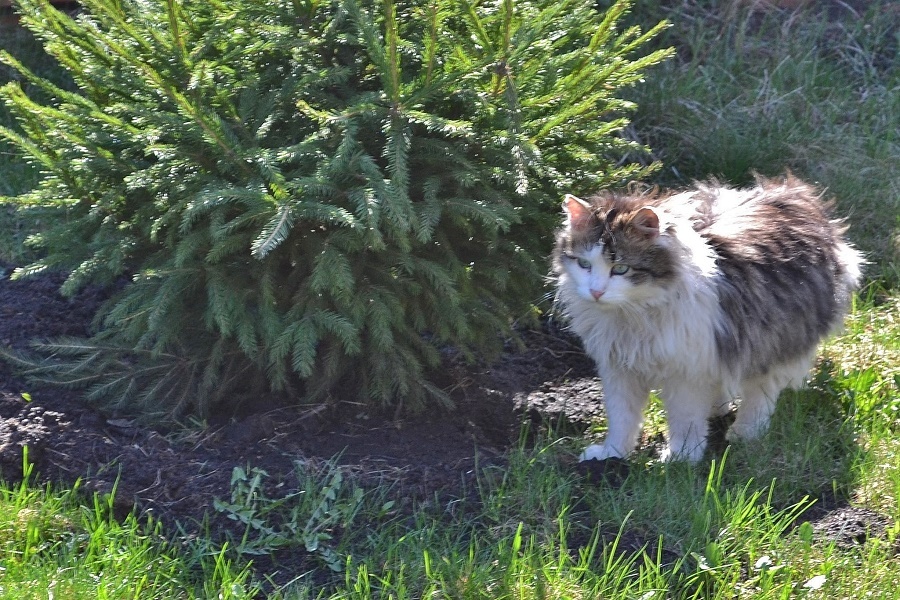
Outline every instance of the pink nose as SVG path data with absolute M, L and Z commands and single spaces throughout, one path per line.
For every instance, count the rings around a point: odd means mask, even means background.
M 604 293 L 604 291 L 600 290 L 591 289 L 590 291 L 591 295 L 596 299 L 594 300 L 599 300 Z

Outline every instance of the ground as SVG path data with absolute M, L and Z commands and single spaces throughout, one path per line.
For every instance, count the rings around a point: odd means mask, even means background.
M 233 467 L 262 466 L 274 477 L 289 477 L 295 460 L 326 460 L 335 456 L 361 474 L 370 473 L 396 478 L 405 488 L 407 498 L 426 497 L 440 490 L 451 494 L 478 464 L 502 464 L 505 452 L 517 442 L 524 423 L 572 414 L 575 429 L 584 430 L 589 420 L 599 414 L 599 382 L 592 378 L 592 367 L 574 338 L 546 331 L 525 333 L 526 349 L 508 353 L 490 365 L 468 365 L 449 359 L 445 372 L 456 408 L 401 418 L 370 413 L 351 406 L 269 408 L 235 417 L 213 419 L 203 428 L 157 430 L 137 425 L 128 415 L 106 414 L 84 403 L 77 392 L 34 386 L 0 362 L 0 473 L 8 482 L 22 476 L 22 447 L 28 446 L 29 459 L 43 480 L 71 483 L 80 477 L 86 490 L 108 492 L 117 481 L 116 501 L 124 513 L 135 504 L 168 520 L 200 519 L 215 497 L 227 497 Z M 31 340 L 88 335 L 94 312 L 106 295 L 92 288 L 69 300 L 57 292 L 64 277 L 58 274 L 11 282 L 7 266 L 0 281 L 0 347 L 26 348 Z
M 397 419 L 392 415 L 371 414 L 346 405 L 333 408 L 275 408 L 211 421 L 204 427 L 159 430 L 139 425 L 126 415 L 105 414 L 85 404 L 75 392 L 33 386 L 0 362 L 0 476 L 9 483 L 21 478 L 23 446 L 40 480 L 70 485 L 81 479 L 83 490 L 107 493 L 116 485 L 115 508 L 124 516 L 136 506 L 143 515 L 152 514 L 169 523 L 196 527 L 216 498 L 228 499 L 233 468 L 253 466 L 264 468 L 275 481 L 295 481 L 294 461 L 325 461 L 339 455 L 339 462 L 360 477 L 388 478 L 401 488 L 406 502 L 463 493 L 478 467 L 503 465 L 507 451 L 518 442 L 524 425 L 553 423 L 556 431 L 581 436 L 591 420 L 601 416 L 601 386 L 576 339 L 547 325 L 543 331 L 524 333 L 524 348 L 512 349 L 492 364 L 465 365 L 450 359 L 444 370 L 456 409 Z M 93 288 L 70 300 L 57 293 L 63 277 L 54 274 L 22 281 L 9 281 L 10 268 L 2 268 L 0 283 L 0 346 L 23 349 L 33 339 L 87 335 L 93 314 L 106 295 Z M 834 506 L 819 515 L 816 530 L 840 543 L 857 543 L 872 531 L 885 530 L 884 517 L 870 511 Z M 628 472 L 625 460 L 577 466 L 574 457 L 562 456 L 563 466 L 580 471 L 586 485 L 613 485 Z M 212 526 L 226 526 L 225 518 L 213 516 Z M 644 440 L 647 445 L 659 444 L 660 440 Z

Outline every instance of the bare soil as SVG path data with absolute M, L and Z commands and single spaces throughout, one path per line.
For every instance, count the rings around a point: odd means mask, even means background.
M 87 491 L 110 492 L 117 482 L 116 501 L 124 514 L 135 505 L 166 520 L 197 521 L 211 508 L 212 498 L 227 498 L 233 467 L 261 466 L 274 478 L 290 478 L 297 460 L 326 460 L 339 455 L 339 462 L 360 475 L 397 480 L 410 501 L 440 492 L 452 493 L 474 475 L 475 465 L 502 465 L 508 448 L 518 443 L 524 426 L 553 421 L 580 433 L 601 413 L 599 384 L 577 341 L 561 332 L 537 331 L 524 333 L 525 349 L 508 352 L 493 364 L 468 365 L 449 357 L 442 373 L 456 408 L 397 418 L 338 401 L 333 406 L 265 406 L 211 419 L 205 428 L 157 428 L 142 426 L 131 415 L 106 413 L 85 403 L 77 392 L 36 386 L 17 375 L 9 365 L 0 361 L 0 477 L 11 483 L 22 477 L 22 448 L 28 446 L 28 458 L 41 480 L 70 484 L 79 478 Z M 103 290 L 89 289 L 69 300 L 57 292 L 64 276 L 56 274 L 15 281 L 9 279 L 12 268 L 0 266 L 0 346 L 15 349 L 27 348 L 31 341 L 90 335 L 93 314 L 108 295 Z
M 11 484 L 21 479 L 24 446 L 39 480 L 70 486 L 78 479 L 86 492 L 111 493 L 115 487 L 115 511 L 123 516 L 134 509 L 198 534 L 205 514 L 213 535 L 221 534 L 230 522 L 213 512 L 213 499 L 228 499 L 233 468 L 259 467 L 288 488 L 296 483 L 295 462 L 336 460 L 363 483 L 391 481 L 409 507 L 436 497 L 452 498 L 471 492 L 477 468 L 504 466 L 508 450 L 520 442 L 522 434 L 552 424 L 555 432 L 581 436 L 590 422 L 602 416 L 600 383 L 593 375 L 593 367 L 575 338 L 549 327 L 523 334 L 524 348 L 512 348 L 493 364 L 468 365 L 449 359 L 443 373 L 456 407 L 411 417 L 378 414 L 344 402 L 328 407 L 269 406 L 237 416 L 222 416 L 203 427 L 168 429 L 140 426 L 130 415 L 106 414 L 85 403 L 76 392 L 32 386 L 0 361 L 0 478 Z M 10 268 L 0 267 L 0 346 L 23 349 L 31 340 L 88 335 L 93 314 L 106 297 L 104 290 L 90 289 L 69 300 L 57 293 L 63 277 L 55 274 L 22 281 L 9 281 Z M 817 512 L 816 531 L 825 538 L 852 545 L 886 529 L 885 516 L 833 502 Z M 559 461 L 582 474 L 584 485 L 616 485 L 628 476 L 629 463 L 616 460 L 577 465 L 574 457 L 562 456 Z M 635 550 L 648 541 L 634 535 Z M 645 440 L 645 444 L 658 445 L 661 440 Z

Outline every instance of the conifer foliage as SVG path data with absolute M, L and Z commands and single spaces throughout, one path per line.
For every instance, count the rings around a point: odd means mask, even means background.
M 254 394 L 286 391 L 308 400 L 323 400 L 336 389 L 366 403 L 419 405 L 443 394 L 426 377 L 446 346 L 471 354 L 489 350 L 539 296 L 544 262 L 561 191 L 583 192 L 643 175 L 643 166 L 615 166 L 625 153 L 639 149 L 620 135 L 629 106 L 614 95 L 667 55 L 664 50 L 637 57 L 639 48 L 661 28 L 620 30 L 618 23 L 630 4 L 621 0 L 603 14 L 586 0 L 83 0 L 77 17 L 58 12 L 45 0 L 16 0 L 23 21 L 67 70 L 74 84 L 66 90 L 36 75 L 7 53 L 1 59 L 21 75 L 0 92 L 21 127 L 0 131 L 46 174 L 37 189 L 7 201 L 56 213 L 48 228 L 30 240 L 44 258 L 18 271 L 19 277 L 51 268 L 70 272 L 63 291 L 71 294 L 89 282 L 127 281 L 102 312 L 95 338 L 43 344 L 44 361 L 32 365 L 32 375 L 87 388 L 92 398 L 176 413 L 188 410 L 203 412 Z

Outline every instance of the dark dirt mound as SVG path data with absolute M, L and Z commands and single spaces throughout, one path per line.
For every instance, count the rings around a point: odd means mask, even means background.
M 831 511 L 813 523 L 813 532 L 822 539 L 835 543 L 838 547 L 845 548 L 864 545 L 869 538 L 884 538 L 889 527 L 893 524 L 891 519 L 875 511 L 859 507 L 845 506 Z M 899 545 L 896 551 L 900 551 Z

